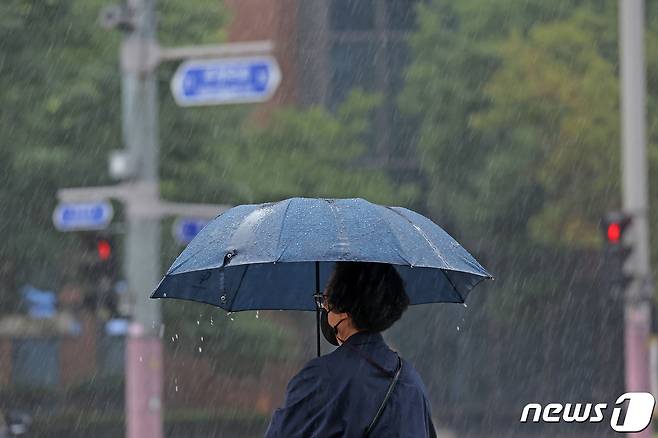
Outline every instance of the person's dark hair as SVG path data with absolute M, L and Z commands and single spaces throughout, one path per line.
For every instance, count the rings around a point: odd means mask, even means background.
M 330 309 L 350 314 L 354 324 L 359 330 L 374 331 L 382 331 L 387 329 L 400 318 L 409 305 L 409 299 L 405 291 L 403 282 L 399 274 L 392 265 L 381 263 L 359 262 L 338 262 L 327 288 L 327 292 Z

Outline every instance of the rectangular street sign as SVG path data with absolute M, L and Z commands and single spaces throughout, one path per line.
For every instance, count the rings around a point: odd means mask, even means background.
M 111 221 L 113 216 L 113 209 L 111 203 L 106 201 L 99 202 L 71 203 L 60 203 L 56 208 L 52 216 L 53 222 L 56 228 L 60 231 L 71 231 L 94 230 L 105 229 Z
M 180 65 L 171 81 L 171 91 L 178 105 L 183 106 L 210 105 L 262 102 L 268 100 L 275 92 L 281 80 L 281 72 L 275 59 L 270 56 L 260 56 L 256 57 L 227 58 L 186 61 Z

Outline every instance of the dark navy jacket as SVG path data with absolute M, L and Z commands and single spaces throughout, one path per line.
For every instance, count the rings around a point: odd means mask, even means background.
M 297 375 L 292 378 L 287 387 L 284 406 L 275 411 L 266 433 L 266 438 L 321 437 L 361 437 L 380 406 L 392 378 L 372 364 L 351 347 L 358 349 L 392 374 L 397 366 L 397 354 L 389 349 L 379 332 L 358 332 L 346 339 L 346 345 L 342 345 L 330 353 L 309 361 Z M 397 384 L 376 426 L 371 432 L 370 437 L 406 437 L 413 438 L 436 437 L 431 415 L 431 410 L 426 391 L 420 377 L 410 363 L 402 359 L 402 370 Z

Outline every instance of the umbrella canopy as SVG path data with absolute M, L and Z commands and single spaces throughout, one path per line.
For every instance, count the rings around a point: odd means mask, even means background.
M 336 261 L 380 262 L 395 265 L 403 280 L 411 304 L 439 302 L 463 302 L 471 289 L 483 280 L 492 277 L 462 246 L 431 220 L 406 208 L 381 206 L 362 199 L 326 199 L 292 198 L 280 202 L 236 206 L 214 219 L 196 236 L 174 262 L 151 296 L 155 298 L 176 298 L 208 303 L 230 311 L 265 309 L 317 310 L 313 294 L 321 290 L 328 280 Z

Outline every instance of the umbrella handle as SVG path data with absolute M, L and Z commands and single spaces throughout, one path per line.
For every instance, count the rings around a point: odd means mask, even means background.
M 316 327 L 317 349 L 317 356 L 320 357 L 321 353 L 320 330 L 320 309 L 316 305 Z M 316 261 L 315 264 L 316 294 L 320 294 L 320 284 L 319 261 Z

